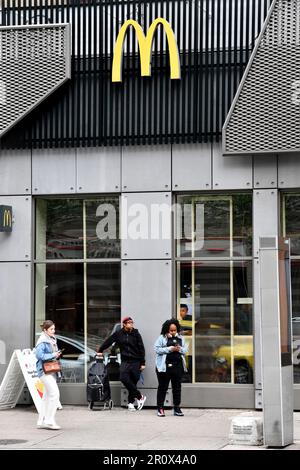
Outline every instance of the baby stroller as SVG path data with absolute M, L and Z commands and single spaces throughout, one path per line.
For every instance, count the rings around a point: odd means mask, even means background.
M 107 365 L 112 361 L 119 362 L 118 357 L 116 356 L 104 356 L 101 358 L 96 357 L 88 372 L 87 383 L 87 393 L 88 409 L 93 410 L 95 402 L 99 402 L 103 404 L 103 409 L 112 409 L 114 405 L 113 401 L 111 398 L 111 392 L 109 380 L 108 371 Z

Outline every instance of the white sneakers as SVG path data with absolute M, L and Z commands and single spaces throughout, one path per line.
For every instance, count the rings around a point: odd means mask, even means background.
M 48 424 L 44 423 L 44 429 L 59 430 L 61 429 L 61 427 L 55 423 L 56 424 Z
M 128 411 L 136 411 L 136 410 L 140 411 L 143 407 L 146 400 L 146 396 L 143 395 L 142 394 L 140 399 L 137 399 L 137 407 L 136 409 L 133 403 L 128 403 Z
M 58 430 L 62 429 L 61 428 L 60 426 L 55 423 L 53 424 L 48 424 L 44 422 L 38 421 L 37 424 L 37 428 L 40 429 Z
M 140 411 L 143 407 L 146 400 L 146 396 L 145 395 L 141 395 L 141 397 L 138 401 L 137 399 L 137 410 L 139 410 Z

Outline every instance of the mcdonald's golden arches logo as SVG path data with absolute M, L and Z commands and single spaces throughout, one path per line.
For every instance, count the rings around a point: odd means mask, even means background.
M 1 206 L 0 204 L 0 232 L 11 232 L 12 230 L 12 207 L 10 206 Z
M 5 210 L 4 212 L 3 219 L 3 226 L 6 227 L 10 227 L 12 226 L 12 222 L 11 213 L 9 210 Z
M 169 52 L 170 66 L 170 79 L 180 79 L 180 63 L 178 49 L 174 33 L 169 23 L 164 18 L 158 18 L 153 21 L 145 35 L 141 26 L 134 20 L 127 20 L 122 26 L 116 39 L 112 68 L 112 82 L 122 82 L 122 66 L 123 46 L 127 30 L 131 25 L 134 29 L 137 37 L 139 49 L 141 68 L 141 76 L 151 76 L 151 59 L 153 39 L 156 29 L 160 23 L 163 25 L 166 35 Z

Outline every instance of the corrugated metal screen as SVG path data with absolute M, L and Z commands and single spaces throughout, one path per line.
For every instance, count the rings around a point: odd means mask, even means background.
M 67 25 L 44 27 L 35 26 L 27 27 L 0 28 L 0 137 L 43 100 L 70 77 L 70 31 Z
M 5 0 L 1 14 L 1 25 L 53 23 L 72 23 L 72 79 L 21 123 L 1 141 L 4 147 L 49 147 L 145 144 L 179 142 L 201 142 L 219 139 L 222 126 L 272 0 L 179 0 L 125 1 L 103 0 L 25 0 Z M 137 42 L 132 29 L 128 33 L 124 44 L 123 83 L 111 83 L 112 54 L 117 34 L 122 24 L 128 19 L 136 19 L 145 32 L 156 17 L 162 17 L 168 20 L 174 32 L 179 47 L 181 67 L 181 80 L 169 80 L 169 62 L 164 31 L 159 27 L 154 39 L 152 59 L 152 77 L 141 78 Z
M 241 154 L 287 152 L 300 151 L 300 0 L 276 0 L 267 22 L 256 47 L 225 124 L 223 132 L 223 153 L 228 154 Z

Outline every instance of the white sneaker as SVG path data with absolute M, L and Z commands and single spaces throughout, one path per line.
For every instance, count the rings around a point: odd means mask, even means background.
M 132 411 L 130 412 L 135 411 L 136 411 L 136 409 L 133 403 L 129 403 L 128 406 L 128 411 Z
M 146 400 L 146 396 L 144 395 L 143 394 L 139 400 L 137 400 L 137 410 L 139 410 L 140 411 L 143 407 Z
M 44 423 L 43 426 L 44 429 L 59 430 L 62 428 L 59 425 L 55 424 L 50 424 Z
M 63 408 L 63 406 L 59 403 L 57 407 L 58 410 L 62 410 Z
M 37 424 L 37 428 L 40 429 L 44 428 L 44 421 L 42 420 L 38 420 Z

